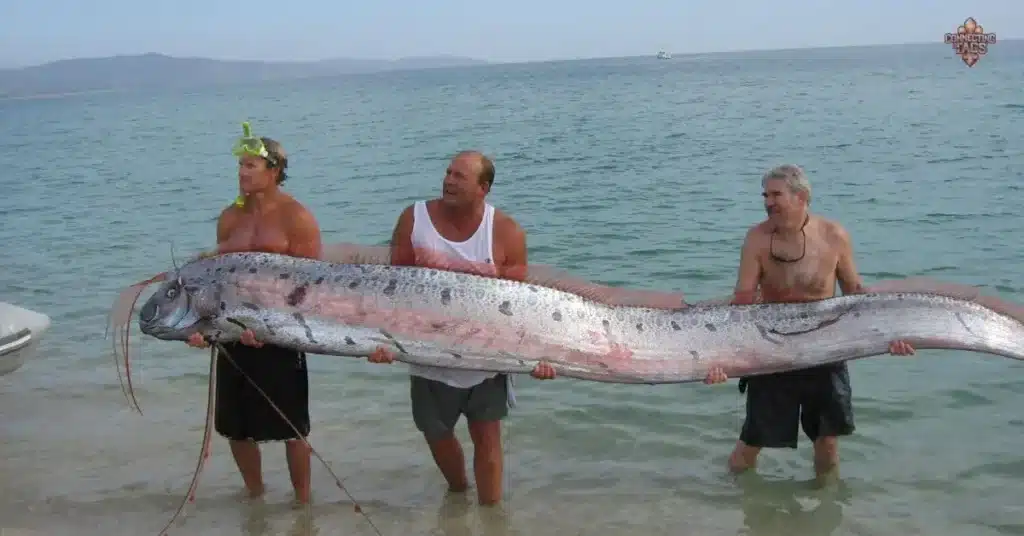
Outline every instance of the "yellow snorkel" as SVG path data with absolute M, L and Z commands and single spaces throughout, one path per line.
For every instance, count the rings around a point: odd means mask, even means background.
M 250 156 L 254 156 L 264 158 L 272 161 L 271 155 L 266 148 L 261 138 L 253 136 L 251 132 L 251 127 L 249 122 L 242 122 L 243 134 L 236 142 L 232 150 L 233 155 L 237 157 Z M 244 207 L 245 201 L 245 196 L 240 192 L 233 204 L 239 208 Z

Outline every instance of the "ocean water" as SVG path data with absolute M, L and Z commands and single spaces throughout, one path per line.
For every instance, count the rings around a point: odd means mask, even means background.
M 130 412 L 118 385 L 104 328 L 110 305 L 121 288 L 170 266 L 172 249 L 179 258 L 213 244 L 215 218 L 237 188 L 230 147 L 243 119 L 285 144 L 293 162 L 287 189 L 313 209 L 327 242 L 386 243 L 398 212 L 411 201 L 437 195 L 448 158 L 459 149 L 478 148 L 495 157 L 498 172 L 491 200 L 527 228 L 531 262 L 553 265 L 605 283 L 684 291 L 692 300 L 721 296 L 731 291 L 743 232 L 763 217 L 759 178 L 768 167 L 789 161 L 806 167 L 814 188 L 813 210 L 843 222 L 854 238 L 858 266 L 866 281 L 916 275 L 981 286 L 1007 299 L 1024 302 L 1022 227 L 1024 45 L 1003 41 L 969 70 L 945 45 L 840 49 L 560 62 L 368 75 L 178 93 L 115 93 L 0 102 L 0 241 L 4 246 L 0 299 L 49 313 L 54 323 L 39 357 L 0 382 L 0 534 L 156 535 L 187 488 L 198 452 L 205 409 L 207 353 L 136 336 L 134 376 L 144 415 Z M 735 385 L 606 386 L 567 379 L 518 381 L 518 406 L 506 422 L 506 499 L 500 508 L 480 509 L 467 496 L 450 496 L 410 418 L 406 368 L 324 356 L 310 357 L 313 442 L 383 535 L 623 535 L 627 533 L 725 535 L 988 535 L 1024 533 L 1023 366 L 1009 360 L 969 353 L 922 351 L 914 358 L 878 357 L 851 364 L 858 431 L 841 443 L 841 485 L 817 489 L 805 436 L 798 450 L 764 451 L 758 473 L 731 477 L 724 467 L 743 420 L 743 399 Z M 268 496 L 258 503 L 241 500 L 241 483 L 224 441 L 217 438 L 196 499 L 174 533 L 214 535 L 314 534 L 355 536 L 377 534 L 319 464 L 313 467 L 314 505 L 307 511 L 292 509 L 282 445 L 263 448 Z M 463 424 L 458 433 L 471 454 Z

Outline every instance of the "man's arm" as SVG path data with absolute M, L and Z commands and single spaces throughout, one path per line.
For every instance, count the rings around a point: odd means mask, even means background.
M 528 274 L 528 259 L 526 237 L 526 233 L 516 221 L 509 217 L 504 217 L 497 225 L 504 255 L 502 262 L 498 267 L 498 275 L 503 278 L 518 281 L 524 281 Z
M 838 249 L 838 262 L 836 272 L 837 280 L 844 295 L 857 293 L 863 291 L 862 281 L 858 272 L 856 266 L 853 256 L 852 241 L 847 231 L 841 226 L 837 224 L 833 228 L 832 232 L 835 244 Z
M 413 214 L 413 206 L 409 205 L 400 215 L 393 230 L 390 246 L 390 261 L 392 265 L 401 266 L 416 266 L 416 256 L 411 239 L 414 221 Z
M 299 208 L 292 217 L 289 241 L 289 248 L 291 256 L 318 259 L 322 256 L 322 246 L 321 235 L 318 223 L 310 211 L 304 208 Z
M 755 303 L 762 270 L 758 253 L 760 239 L 756 227 L 749 230 L 746 235 L 741 250 L 740 261 L 732 304 L 740 305 Z

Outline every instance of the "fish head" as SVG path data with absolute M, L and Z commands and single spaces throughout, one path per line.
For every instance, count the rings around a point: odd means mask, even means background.
M 199 332 L 203 324 L 218 313 L 218 301 L 215 285 L 201 281 L 188 281 L 180 276 L 169 278 L 147 300 L 140 309 L 138 318 L 140 329 L 144 334 L 165 340 L 185 340 L 194 333 Z

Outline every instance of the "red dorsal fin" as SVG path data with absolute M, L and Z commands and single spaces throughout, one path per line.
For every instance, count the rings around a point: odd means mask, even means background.
M 592 301 L 608 305 L 673 309 L 683 306 L 683 294 L 678 292 L 668 292 L 607 286 L 580 278 L 552 266 L 530 264 L 525 271 L 513 269 L 508 270 L 512 277 L 526 283 L 576 294 Z M 386 246 L 371 246 L 348 243 L 337 243 L 323 246 L 322 260 L 338 263 L 359 264 L 390 264 L 390 249 Z M 492 276 L 494 268 L 493 264 L 469 261 L 427 248 L 416 248 L 415 253 L 418 265 L 458 272 Z

